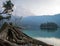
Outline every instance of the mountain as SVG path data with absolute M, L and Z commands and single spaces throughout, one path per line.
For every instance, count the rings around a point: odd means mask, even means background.
M 57 15 L 49 16 L 50 15 L 44 16 L 30 16 L 23 18 L 21 23 L 22 23 L 23 26 L 30 27 L 35 27 L 33 28 L 41 26 L 40 25 L 40 24 L 49 22 L 53 22 L 60 26 L 60 14 L 55 14 Z
M 42 23 L 53 22 L 60 26 L 60 14 L 58 14 L 51 16 L 52 15 L 48 15 L 46 16 L 47 15 L 39 16 L 32 16 L 34 15 L 25 17 L 24 16 L 21 20 L 21 17 L 17 16 L 13 16 L 12 14 L 12 16 L 10 20 L 11 21 L 7 20 L 7 21 L 12 22 L 16 25 L 18 26 L 22 26 L 28 28 L 35 28 L 40 27 L 40 26 Z M 4 21 L 5 21 L 5 20 L 4 19 Z

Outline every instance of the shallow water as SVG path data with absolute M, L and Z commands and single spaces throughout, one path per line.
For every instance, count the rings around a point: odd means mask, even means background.
M 31 37 L 32 37 L 36 39 L 40 40 L 49 44 L 51 44 L 55 46 L 60 46 L 60 28 L 56 29 L 58 30 L 47 30 L 35 29 L 27 29 L 22 31 Z

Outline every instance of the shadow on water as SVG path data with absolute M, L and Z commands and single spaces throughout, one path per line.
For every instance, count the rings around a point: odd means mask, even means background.
M 41 37 L 46 38 L 50 38 L 54 37 L 55 38 L 59 38 L 60 40 L 60 28 L 58 28 L 54 30 L 50 30 L 46 29 L 48 30 L 42 29 L 44 30 L 38 29 L 32 29 L 34 30 L 30 29 L 23 30 L 23 32 L 32 37 Z
M 59 28 L 54 29 L 50 29 L 46 28 L 48 29 L 39 29 L 42 31 L 53 32 L 57 31 L 58 29 Z

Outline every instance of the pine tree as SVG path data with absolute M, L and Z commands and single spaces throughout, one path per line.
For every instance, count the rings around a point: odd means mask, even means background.
M 2 13 L 0 13 L 0 22 L 1 26 L 4 22 L 5 19 L 8 19 L 8 21 L 11 17 L 11 13 L 13 12 L 13 8 L 14 4 L 10 1 L 12 0 L 7 0 L 9 1 L 3 2 L 3 7 L 4 9 Z M 4 17 L 1 15 L 4 14 L 8 15 L 9 16 Z M 1 24 L 1 23 L 2 23 L 2 24 Z
M 5 2 L 7 3 L 3 3 L 4 11 L 1 13 L 7 14 L 5 13 L 10 14 L 10 12 L 13 12 L 13 9 L 12 9 L 14 5 L 11 1 L 12 0 L 8 0 L 8 1 Z

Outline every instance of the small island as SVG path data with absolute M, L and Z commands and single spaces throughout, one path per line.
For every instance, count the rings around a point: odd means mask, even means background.
M 57 24 L 52 22 L 47 22 L 49 23 L 43 23 L 40 25 L 40 29 L 45 29 L 50 30 L 54 30 L 58 28 L 58 25 Z

